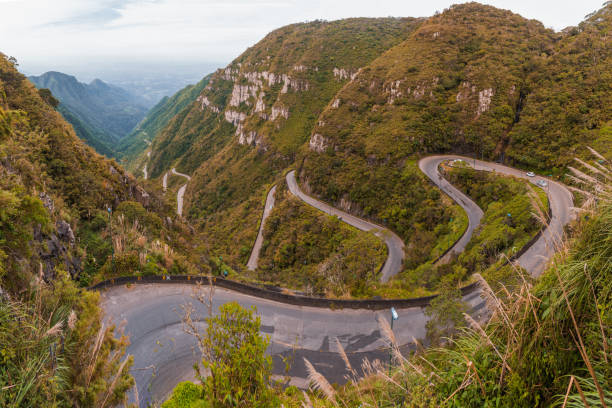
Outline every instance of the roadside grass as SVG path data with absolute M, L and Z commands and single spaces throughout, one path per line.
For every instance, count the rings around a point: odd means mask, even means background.
M 430 258 L 433 260 L 437 259 L 455 244 L 463 235 L 467 229 L 469 224 L 468 216 L 461 206 L 455 204 L 451 205 L 452 216 L 447 224 L 441 224 L 437 226 L 435 234 L 439 237 L 436 245 L 431 252 Z

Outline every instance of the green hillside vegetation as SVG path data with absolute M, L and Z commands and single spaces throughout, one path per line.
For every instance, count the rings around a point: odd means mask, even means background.
M 528 79 L 528 90 L 520 120 L 508 135 L 506 156 L 517 163 L 535 168 L 548 169 L 558 174 L 562 166 L 570 163 L 576 155 L 590 155 L 583 146 L 589 144 L 604 155 L 611 153 L 610 119 L 612 115 L 612 48 L 609 44 L 609 35 L 612 24 L 612 3 L 606 2 L 601 10 L 593 13 L 577 26 L 566 29 L 556 44 L 554 53 L 550 58 L 540 59 Z
M 112 163 L 95 154 L 90 148 L 83 145 L 57 112 L 42 99 L 32 84 L 2 55 L 0 59 L 0 359 L 0 405 L 9 407 L 36 406 L 71 407 L 121 403 L 125 391 L 134 383 L 128 371 L 132 359 L 121 362 L 127 342 L 126 338 L 115 338 L 115 326 L 102 325 L 102 313 L 98 306 L 98 294 L 81 291 L 73 279 L 78 277 L 80 260 L 84 250 L 78 245 L 71 228 L 77 221 L 116 199 L 130 196 L 132 187 L 125 174 L 110 172 Z
M 152 177 L 159 177 L 175 163 L 178 170 L 193 175 L 186 192 L 186 213 L 204 234 L 204 245 L 210 253 L 224 254 L 235 269 L 243 267 L 257 232 L 257 224 L 267 186 L 280 178 L 283 170 L 295 160 L 297 149 L 305 143 L 317 117 L 331 98 L 349 79 L 332 73 L 336 67 L 352 72 L 407 36 L 417 22 L 413 19 L 351 19 L 335 22 L 316 22 L 293 25 L 274 31 L 227 67 L 214 74 L 197 102 L 192 104 L 175 116 L 153 142 L 149 170 Z M 257 87 L 257 95 L 252 96 L 252 87 L 246 100 L 240 100 L 240 86 Z M 229 123 L 224 115 L 245 114 L 244 123 Z M 241 102 L 231 105 L 233 90 Z M 277 109 L 287 108 L 286 118 Z M 283 75 L 287 76 L 287 91 L 283 91 L 285 82 Z M 252 131 L 260 135 L 251 140 Z M 256 103 L 261 95 L 262 104 Z
M 102 312 L 98 306 L 99 294 L 79 288 L 106 277 L 125 274 L 195 273 L 195 268 L 187 256 L 191 233 L 158 194 L 146 190 L 112 160 L 100 156 L 82 142 L 57 111 L 50 93 L 40 92 L 14 68 L 15 61 L 0 55 L 0 385 L 0 405 L 10 407 L 35 406 L 71 407 L 78 406 L 115 406 L 124 402 L 125 392 L 134 384 L 129 372 L 132 360 L 124 358 L 128 340 L 112 325 L 102 322 Z M 112 209 L 111 222 L 109 226 L 107 207 Z
M 403 354 L 387 321 L 379 320 L 380 330 L 389 347 L 389 362 L 363 362 L 364 378 L 358 379 L 341 346 L 338 351 L 346 362 L 346 373 L 350 381 L 344 386 L 332 385 L 306 360 L 310 389 L 302 394 L 292 387 L 282 389 L 272 382 L 268 387 L 269 396 L 261 404 L 271 400 L 286 407 L 438 407 L 442 406 L 459 407 L 606 407 L 612 404 L 612 370 L 609 340 L 612 335 L 612 295 L 610 291 L 612 244 L 612 207 L 607 186 L 598 204 L 587 204 L 582 215 L 571 226 L 572 235 L 542 277 L 535 281 L 515 269 L 516 279 L 513 285 L 494 290 L 482 276 L 477 277 L 486 302 L 487 316 L 476 321 L 475 316 L 460 313 L 468 308 L 461 303 L 457 287 L 450 284 L 426 311 L 433 318 L 427 325 L 427 338 L 416 340 L 416 350 Z M 209 392 L 210 379 L 200 379 L 201 384 L 185 382 L 178 385 L 163 407 L 230 407 L 222 395 Z M 232 342 L 235 335 L 231 328 L 241 325 L 257 326 L 261 323 L 235 304 L 232 312 L 245 318 L 219 317 L 214 321 L 215 331 L 227 327 L 223 342 Z M 244 392 L 239 381 L 255 374 L 244 364 L 233 368 L 232 382 L 226 380 L 220 384 L 227 395 Z M 246 336 L 249 340 L 236 348 L 236 358 L 220 358 L 221 367 L 227 367 L 265 339 Z M 260 379 L 269 375 L 269 367 L 256 369 Z M 215 362 L 214 354 L 208 354 L 203 363 Z M 485 183 L 474 190 L 491 191 Z M 493 205 L 486 193 L 478 197 Z M 262 350 L 256 354 L 256 362 L 264 355 Z M 514 180 L 505 180 L 508 186 L 514 186 Z M 212 338 L 209 333 L 201 338 Z M 265 393 L 257 386 L 256 392 Z M 436 347 L 424 348 L 433 343 Z
M 387 252 L 384 242 L 372 234 L 360 231 L 342 222 L 336 217 L 329 216 L 303 203 L 291 195 L 284 184 L 277 187 L 275 207 L 266 222 L 264 230 L 264 244 L 261 251 L 257 272 L 258 278 L 281 286 L 300 290 L 309 294 L 324 295 L 331 297 L 362 297 L 370 295 L 372 285 L 378 283 L 379 278 L 378 273 L 386 260 Z
M 553 407 L 603 407 L 612 405 L 612 370 L 609 345 L 612 323 L 610 282 L 612 249 L 612 207 L 608 199 L 588 211 L 590 217 L 582 217 L 574 227 L 574 237 L 554 263 L 533 286 L 519 279 L 520 284 L 497 291 L 492 291 L 485 280 L 481 280 L 493 317 L 486 325 L 473 320 L 455 321 L 456 327 L 463 327 L 453 334 L 445 347 L 426 350 L 420 348 L 410 356 L 401 356 L 394 350 L 392 371 L 374 367 L 365 379 L 337 390 L 326 398 L 320 393 L 310 399 L 316 407 L 348 406 L 357 407 L 367 404 L 373 406 L 430 407 L 444 406 L 459 407 L 532 407 L 536 406 Z M 438 309 L 430 311 L 438 319 L 445 319 L 438 312 L 446 309 L 439 304 Z M 396 351 L 393 338 L 389 338 L 390 346 Z
M 193 177 L 186 190 L 185 215 L 200 231 L 204 256 L 224 256 L 235 271 L 243 270 L 254 238 L 266 191 L 289 168 L 296 167 L 302 188 L 327 202 L 390 228 L 404 239 L 407 245 L 406 269 L 412 270 L 442 254 L 465 227 L 459 211 L 415 167 L 421 155 L 436 152 L 469 152 L 486 159 L 499 159 L 517 167 L 540 168 L 558 177 L 573 157 L 589 153 L 578 145 L 588 142 L 607 155 L 612 145 L 609 129 L 610 88 L 608 71 L 609 47 L 604 47 L 612 6 L 607 4 L 578 27 L 557 34 L 540 23 L 510 12 L 474 3 L 453 6 L 427 19 L 361 19 L 293 24 L 273 32 L 213 76 L 197 98 L 174 116 L 152 141 L 148 172 L 155 181 L 173 166 Z M 581 119 L 567 124 L 562 109 L 569 94 Z M 134 162 L 139 171 L 145 162 L 142 155 Z M 550 144 L 543 139 L 548 133 L 556 135 Z M 544 109 L 544 105 L 552 94 L 554 103 Z
M 541 226 L 533 214 L 545 215 L 548 204 L 545 192 L 537 187 L 528 187 L 524 180 L 473 170 L 467 166 L 462 168 L 441 166 L 444 177 L 476 202 L 485 211 L 479 227 L 474 231 L 472 238 L 464 251 L 451 259 L 450 263 L 438 265 L 433 262 L 459 239 L 467 227 L 468 221 L 464 211 L 460 207 L 453 215 L 451 206 L 446 207 L 448 223 L 437 225 L 435 231 L 441 236 L 436 247 L 441 250 L 431 252 L 427 258 L 423 253 L 424 262 L 411 262 L 417 251 L 422 252 L 423 246 L 409 247 L 405 249 L 408 260 L 405 264 L 405 269 L 385 285 L 380 285 L 370 294 L 390 298 L 406 298 L 424 296 L 438 293 L 450 284 L 466 285 L 474 273 L 479 273 L 492 281 L 495 287 L 514 284 L 518 278 L 511 268 L 507 266 L 507 259 L 517 252 L 537 234 Z
M 348 201 L 366 217 L 384 223 L 402 237 L 408 246 L 431 252 L 425 237 L 441 220 L 434 216 L 423 222 L 423 212 L 441 206 L 440 199 L 423 193 L 422 182 L 408 182 L 404 178 L 407 158 L 417 157 L 421 153 L 460 150 L 483 152 L 488 157 L 494 150 L 499 140 L 511 127 L 518 109 L 522 84 L 529 61 L 545 52 L 552 53 L 552 33 L 538 22 L 527 20 L 513 13 L 473 3 L 453 7 L 427 20 L 405 41 L 391 49 L 362 70 L 360 74 L 337 94 L 338 107 L 329 106 L 321 116 L 311 138 L 311 144 L 299 176 L 317 195 L 330 202 Z M 407 265 L 423 263 L 424 257 L 408 254 Z M 492 97 L 488 98 L 489 89 L 494 89 Z
M 496 287 L 512 284 L 517 277 L 511 268 L 503 268 L 507 260 L 520 251 L 538 232 L 543 227 L 537 217 L 547 218 L 548 206 L 548 199 L 545 191 L 538 187 L 530 185 L 525 181 L 511 177 L 501 177 L 495 174 L 477 171 L 467 168 L 453 168 L 445 174 L 451 182 L 474 200 L 485 212 L 479 228 L 475 231 L 474 236 L 463 253 L 458 256 L 456 263 L 459 267 L 453 266 L 455 271 L 464 271 L 459 273 L 465 278 L 465 271 L 481 274 Z M 461 279 L 461 275 L 454 278 Z
M 174 105 L 162 106 L 146 120 L 165 124 L 152 141 L 150 160 L 143 153 L 129 165 L 139 173 L 146 161 L 152 187 L 172 167 L 193 176 L 185 195 L 185 213 L 200 235 L 199 257 L 220 258 L 245 279 L 253 278 L 245 269 L 267 190 L 289 168 L 297 168 L 301 188 L 329 203 L 390 228 L 406 241 L 405 273 L 388 287 L 378 289 L 388 294 L 426 294 L 437 288 L 443 274 L 465 280 L 477 263 L 482 273 L 503 254 L 510 256 L 538 230 L 527 214 L 518 227 L 506 225 L 502 215 L 509 213 L 528 214 L 530 198 L 524 192 L 490 208 L 480 238 L 460 260 L 431 274 L 431 263 L 461 235 L 468 223 L 462 211 L 423 176 L 415 164 L 423 154 L 449 151 L 470 152 L 486 159 L 507 160 L 511 165 L 542 168 L 558 177 L 569 161 L 588 152 L 575 146 L 588 140 L 606 156 L 612 145 L 605 119 L 610 95 L 606 65 L 609 51 L 603 46 L 612 6 L 606 5 L 577 28 L 556 33 L 537 22 L 494 7 L 471 3 L 454 6 L 428 19 L 360 19 L 294 24 L 272 32 L 223 69 L 213 73 L 194 103 L 186 103 L 196 92 L 190 88 L 174 97 L 186 105 L 181 111 Z M 579 114 L 583 118 L 569 127 L 560 126 L 552 143 L 542 141 L 549 129 L 525 126 L 546 122 L 539 119 L 552 85 L 565 89 L 553 97 L 568 95 L 597 107 Z M 566 120 L 558 109 L 546 117 L 557 126 Z M 270 255 L 280 250 L 281 240 L 267 243 Z M 597 89 L 596 96 L 576 89 L 588 85 Z M 518 150 L 527 145 L 539 164 Z M 496 276 L 510 273 L 508 268 L 496 266 Z M 479 244 L 491 246 L 488 254 L 478 253 Z M 594 59 L 590 44 L 603 50 Z M 419 288 L 414 285 L 424 276 L 429 276 Z M 492 180 L 479 180 L 479 184 L 496 185 Z M 509 191 L 518 191 L 516 186 L 502 185 Z M 315 239 L 328 242 L 323 233 Z M 547 157 L 558 157 L 554 164 Z
M 123 139 L 119 143 L 116 147 L 116 151 L 122 156 L 122 162 L 126 163 L 128 169 L 133 170 L 141 165 L 140 161 L 146 160 L 142 156 L 139 161 L 135 159 L 145 151 L 154 137 L 162 130 L 173 117 L 187 106 L 195 101 L 209 81 L 210 75 L 204 78 L 195 85 L 190 85 L 179 91 L 171 97 L 165 97 L 159 102 L 148 112 L 146 117 Z
M 58 111 L 67 122 L 71 124 L 77 136 L 83 140 L 88 145 L 94 148 L 98 153 L 110 158 L 115 155 L 114 146 L 115 140 L 109 140 L 108 136 L 102 130 L 94 128 L 87 123 L 65 106 L 61 104 L 56 107 Z
M 75 77 L 61 73 L 51 71 L 39 76 L 33 76 L 29 78 L 38 88 L 49 89 L 55 97 L 61 102 L 58 109 L 64 118 L 73 125 L 78 136 L 87 142 L 99 152 L 110 157 L 115 156 L 115 150 L 117 143 L 125 137 L 138 123 L 146 113 L 145 104 L 135 96 L 120 88 L 106 83 L 97 79 L 88 84 L 78 82 Z

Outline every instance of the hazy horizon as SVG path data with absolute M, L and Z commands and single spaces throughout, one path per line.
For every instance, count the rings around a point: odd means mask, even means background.
M 308 1 L 282 0 L 56 0 L 51 7 L 45 0 L 0 0 L 0 14 L 4 16 L 0 31 L 0 52 L 16 57 L 20 64 L 20 69 L 29 74 L 39 74 L 53 69 L 75 75 L 80 80 L 87 81 L 103 74 L 110 75 L 114 72 L 147 71 L 159 71 L 161 67 L 187 72 L 202 66 L 206 68 L 223 66 L 263 38 L 268 32 L 288 24 L 318 19 L 331 20 L 352 17 L 427 17 L 458 2 L 450 0 L 431 0 L 425 4 L 394 0 L 384 0 L 379 2 L 339 0 L 329 4 L 321 0 Z M 577 24 L 589 13 L 602 7 L 603 0 L 586 0 L 559 5 L 558 1 L 547 0 L 535 2 L 530 0 L 490 0 L 483 3 L 510 10 L 525 17 L 539 20 L 546 26 L 558 30 Z

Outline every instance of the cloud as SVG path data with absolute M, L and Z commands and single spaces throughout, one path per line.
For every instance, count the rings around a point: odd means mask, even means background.
M 84 61 L 139 59 L 161 61 L 229 61 L 274 29 L 287 24 L 317 19 L 334 19 L 358 16 L 427 16 L 444 9 L 459 0 L 430 0 L 426 2 L 399 0 L 227 0 L 53 0 L 0 0 L 0 14 L 3 20 L 0 26 L 1 50 L 25 62 L 74 59 Z M 512 10 L 530 18 L 536 18 L 557 29 L 579 22 L 583 16 L 601 6 L 601 0 L 585 0 L 561 4 L 556 0 L 486 0 L 491 5 Z

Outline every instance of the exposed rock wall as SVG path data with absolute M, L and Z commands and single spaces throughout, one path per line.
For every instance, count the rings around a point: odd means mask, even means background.
M 309 143 L 309 146 L 311 150 L 315 151 L 320 153 L 325 151 L 329 145 L 329 140 L 327 139 L 323 136 L 320 134 L 316 133 L 311 136 Z

